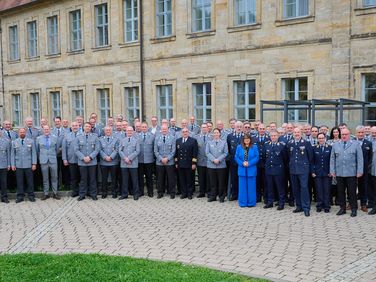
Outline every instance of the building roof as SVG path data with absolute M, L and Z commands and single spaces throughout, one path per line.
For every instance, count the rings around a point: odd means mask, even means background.
M 29 4 L 33 2 L 37 2 L 39 0 L 0 0 L 0 12 L 8 11 L 9 10 L 23 6 Z

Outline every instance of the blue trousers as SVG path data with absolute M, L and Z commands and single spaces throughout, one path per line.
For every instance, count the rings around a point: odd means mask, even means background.
M 310 197 L 309 193 L 308 184 L 309 175 L 307 174 L 290 174 L 291 183 L 294 196 L 296 204 L 297 209 L 302 209 L 305 211 L 310 211 Z
M 331 178 L 327 176 L 316 176 L 314 179 L 315 183 L 315 187 L 317 192 L 317 202 L 316 206 L 317 208 L 326 209 L 330 209 L 330 202 L 329 204 L 330 199 L 330 195 L 331 191 L 330 192 L 331 184 Z
M 256 177 L 245 177 L 239 176 L 239 187 L 238 202 L 240 207 L 249 207 L 256 206 Z
M 286 197 L 285 190 L 285 175 L 283 174 L 281 175 L 265 175 L 267 191 L 267 200 L 266 204 L 271 205 L 269 204 L 273 204 L 274 200 L 274 191 L 277 190 L 278 192 L 279 200 L 278 205 L 282 207 L 284 207 L 285 203 L 285 195 Z

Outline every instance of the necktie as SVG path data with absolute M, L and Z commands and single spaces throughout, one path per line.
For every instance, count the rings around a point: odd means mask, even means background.
M 343 148 L 345 149 L 346 147 L 346 143 L 348 142 L 344 142 Z
M 108 138 L 107 136 L 107 142 L 111 141 L 110 140 L 109 136 Z
M 11 136 L 10 131 L 7 131 L 7 136 L 8 134 L 9 139 L 11 139 Z
M 191 131 L 193 131 L 193 125 L 191 125 Z
M 29 128 L 29 131 L 32 136 L 32 130 L 33 129 Z
M 86 133 L 86 140 L 88 140 L 88 135 Z
M 206 135 L 204 135 L 204 144 L 206 141 Z
M 74 133 L 74 134 L 76 138 L 77 132 Z
M 146 134 L 143 134 L 143 140 L 145 143 L 146 138 Z
M 128 138 L 128 142 L 130 142 L 130 138 Z
M 24 144 L 24 139 L 21 139 L 22 147 Z
M 49 150 L 49 138 L 50 137 L 46 136 L 46 145 L 45 143 L 47 150 Z
M 321 145 L 321 152 L 324 152 L 324 146 Z
M 60 135 L 60 129 L 58 129 L 58 138 Z
M 163 143 L 165 143 L 165 136 L 163 136 Z
M 216 145 L 218 145 L 218 141 L 216 141 Z

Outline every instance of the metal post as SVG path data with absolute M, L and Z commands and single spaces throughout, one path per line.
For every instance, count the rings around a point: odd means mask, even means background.
M 340 102 L 339 109 L 340 110 L 339 117 L 339 123 L 343 123 L 343 102 L 342 98 L 340 99 L 339 100 L 339 104 Z
M 311 101 L 312 105 L 312 110 L 311 108 L 312 114 L 312 125 L 315 125 L 315 114 L 316 108 L 315 101 L 313 100 Z
M 262 124 L 264 120 L 264 102 L 262 101 L 260 101 L 260 120 Z
M 312 120 L 311 116 L 312 112 L 311 113 L 312 108 L 311 107 L 311 103 L 309 103 L 308 106 L 308 122 L 310 125 Z M 314 123 L 311 124 L 314 125 Z
M 284 123 L 288 123 L 288 103 L 285 99 L 283 102 L 284 102 Z
M 365 104 L 362 104 L 362 111 L 361 115 L 362 125 L 365 125 Z

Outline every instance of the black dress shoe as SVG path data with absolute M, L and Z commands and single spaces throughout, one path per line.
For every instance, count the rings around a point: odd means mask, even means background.
M 277 210 L 283 210 L 284 208 L 284 206 L 278 206 Z
M 321 208 L 317 208 L 316 211 L 317 212 L 319 213 L 323 210 Z
M 6 198 L 5 198 L 0 201 L 4 203 L 9 203 L 9 200 Z
M 158 194 L 157 199 L 159 199 L 163 197 L 163 194 Z
M 77 200 L 80 201 L 84 200 L 85 198 L 85 196 L 79 196 Z
M 170 199 L 175 199 L 175 195 L 170 195 Z
M 216 201 L 216 198 L 210 198 L 206 201 L 208 202 L 212 202 Z
M 376 213 L 376 208 L 374 208 L 369 212 L 367 213 L 370 215 L 375 215 Z
M 220 203 L 224 203 L 224 198 L 220 198 L 219 201 Z
M 184 199 L 188 197 L 183 195 L 182 195 L 181 194 L 180 199 Z
M 16 203 L 19 203 L 24 201 L 24 199 L 18 198 L 20 199 L 16 199 Z
M 29 201 L 31 202 L 35 202 L 36 201 L 34 197 L 29 197 Z
M 78 193 L 73 193 L 72 192 L 71 197 L 73 197 L 73 198 L 78 196 Z
M 329 213 L 330 211 L 330 209 L 324 209 L 324 213 Z
M 341 209 L 337 212 L 336 216 L 337 214 L 338 216 L 346 214 L 346 210 L 345 209 Z
M 191 200 L 192 200 L 192 196 L 188 196 L 188 199 Z
M 61 198 L 57 193 L 55 194 L 54 192 L 53 197 L 53 199 L 60 200 Z
M 97 196 L 91 196 L 91 197 L 93 201 L 97 201 L 98 200 Z
M 196 197 L 199 198 L 204 198 L 205 196 L 205 194 L 200 194 Z
M 117 194 L 113 194 L 112 197 L 113 198 L 117 198 Z
M 293 213 L 298 213 L 303 212 L 303 209 L 299 208 L 295 208 L 297 209 L 293 210 Z
M 119 200 L 123 200 L 128 198 L 128 196 L 123 196 L 119 197 Z
M 304 215 L 307 217 L 311 216 L 310 215 L 310 211 L 304 211 Z
M 152 197 L 151 198 L 154 196 L 153 193 L 148 193 L 148 197 Z
M 134 200 L 137 201 L 139 200 L 139 197 L 138 196 L 134 196 Z
M 107 194 L 102 194 L 101 198 L 103 199 L 107 198 Z
M 231 197 L 230 196 L 229 201 L 236 201 L 237 199 L 237 197 Z
M 43 201 L 47 200 L 47 199 L 51 197 L 48 195 L 42 195 L 44 196 L 40 199 Z
M 262 208 L 267 209 L 274 207 L 273 206 L 273 204 L 267 204 Z
M 293 202 L 289 202 L 289 206 L 292 207 L 294 207 L 295 206 Z
M 351 212 L 350 216 L 352 217 L 356 217 L 357 215 L 357 210 L 355 209 L 354 208 Z

